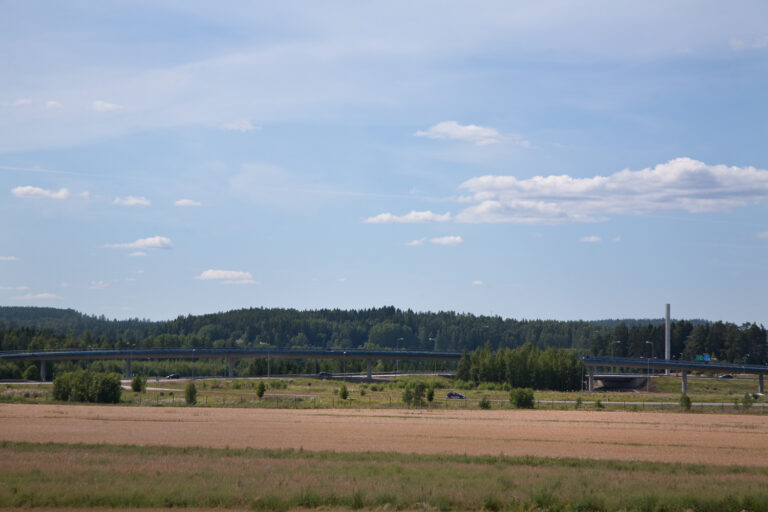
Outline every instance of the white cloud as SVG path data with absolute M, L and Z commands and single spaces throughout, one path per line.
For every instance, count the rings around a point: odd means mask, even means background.
M 127 282 L 136 282 L 137 280 L 136 278 L 132 277 L 127 277 L 123 279 Z
M 91 110 L 101 113 L 117 111 L 124 109 L 121 105 L 100 100 L 95 100 L 91 105 Z
M 130 206 L 147 206 L 151 205 L 151 201 L 144 197 L 137 197 L 129 195 L 123 198 L 117 197 L 114 199 L 113 204 L 117 205 Z
M 768 232 L 763 232 L 755 235 L 756 238 L 764 239 L 768 239 Z
M 67 282 L 62 282 L 61 281 L 60 286 L 65 288 L 69 286 L 69 283 Z
M 0 261 L 16 261 L 19 259 L 15 256 L 0 256 Z
M 617 236 L 612 239 L 613 244 L 614 243 L 619 243 L 621 241 L 621 237 L 619 236 Z
M 414 240 L 407 242 L 404 244 L 407 246 L 420 246 L 424 245 L 425 239 L 426 238 L 423 238 Z
M 246 120 L 236 120 L 222 125 L 219 127 L 223 130 L 232 131 L 238 131 L 243 133 L 253 131 L 261 128 L 255 126 L 250 122 Z
M 58 109 L 63 107 L 64 106 L 60 103 L 56 101 L 50 100 L 45 103 L 45 107 L 49 109 Z
M 13 104 L 15 106 L 21 106 L 28 105 L 32 103 L 32 100 L 28 98 L 22 98 L 14 101 Z
M 202 203 L 191 199 L 181 199 L 174 202 L 174 206 L 179 207 L 197 207 L 202 205 Z
M 243 271 L 223 270 L 208 269 L 204 271 L 194 279 L 203 280 L 217 280 L 224 284 L 258 284 L 253 278 L 250 272 Z
M 412 211 L 409 213 L 401 216 L 397 216 L 390 213 L 383 213 L 366 219 L 362 222 L 369 223 L 411 223 L 434 222 L 447 222 L 451 220 L 451 214 L 448 212 L 444 214 L 439 214 L 428 211 Z
M 18 286 L 14 287 L 4 286 L 0 286 L 0 290 L 5 291 L 22 291 L 29 290 L 29 286 Z
M 443 236 L 441 237 L 436 237 L 429 239 L 429 243 L 440 245 L 458 245 L 463 243 L 463 240 L 461 236 Z
M 109 282 L 101 281 L 91 281 L 89 287 L 91 289 L 103 289 L 111 285 Z
M 22 296 L 17 296 L 13 299 L 20 300 L 49 300 L 60 299 L 60 297 L 55 294 L 51 293 L 43 293 L 33 294 L 29 293 L 31 294 L 26 294 Z
M 455 216 L 458 222 L 507 222 L 524 224 L 605 221 L 609 215 L 641 215 L 664 210 L 676 210 L 694 213 L 723 211 L 768 199 L 768 171 L 749 167 L 728 167 L 724 165 L 711 165 L 688 158 L 678 158 L 640 171 L 623 170 L 608 176 L 596 176 L 589 178 L 575 178 L 565 175 L 540 176 L 519 180 L 513 176 L 484 176 L 470 179 L 459 186 L 470 194 L 460 199 L 464 202 L 477 202 Z
M 445 121 L 437 124 L 424 131 L 418 131 L 413 135 L 421 137 L 426 137 L 432 139 L 442 139 L 461 140 L 474 143 L 478 145 L 487 145 L 501 142 L 501 136 L 498 131 L 492 128 L 484 127 L 476 125 L 461 125 L 454 121 Z
M 481 280 L 476 280 L 472 282 L 472 285 L 477 286 L 483 286 L 486 284 Z
M 347 278 L 345 277 L 341 277 L 337 279 L 337 283 L 338 282 L 342 283 L 347 281 Z
M 128 254 L 129 257 L 143 257 L 147 256 L 147 253 L 143 251 L 135 251 Z
M 742 39 L 732 40 L 730 42 L 730 46 L 733 52 L 739 52 L 747 50 L 757 50 L 762 49 L 768 47 L 768 35 L 757 38 L 750 41 L 746 41 Z
M 11 190 L 12 194 L 20 198 L 43 198 L 63 200 L 69 197 L 69 192 L 67 188 L 62 188 L 57 191 L 49 190 L 31 186 L 18 186 Z
M 591 236 L 587 236 L 581 237 L 579 241 L 583 243 L 598 243 L 602 241 L 601 237 L 596 235 L 589 235 Z
M 141 250 L 148 249 L 170 249 L 173 247 L 170 239 L 162 236 L 155 236 L 142 239 L 139 239 L 133 242 L 128 243 L 108 244 L 104 246 L 107 248 L 114 248 L 137 249 Z

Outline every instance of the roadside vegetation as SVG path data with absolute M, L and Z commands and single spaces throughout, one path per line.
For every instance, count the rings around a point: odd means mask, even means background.
M 583 460 L 528 457 L 315 452 L 289 450 L 227 449 L 15 443 L 1 442 L 0 447 L 0 507 L 135 508 L 196 507 L 286 511 L 291 509 L 464 510 L 556 511 L 583 510 L 607 511 L 768 510 L 768 469 L 761 468 Z
M 526 408 L 549 409 L 616 410 L 627 411 L 712 412 L 768 414 L 763 404 L 767 399 L 756 394 L 757 380 L 743 376 L 727 380 L 689 377 L 689 389 L 685 399 L 681 399 L 680 379 L 674 376 L 653 378 L 650 394 L 642 390 L 627 392 L 545 391 L 511 387 L 506 383 L 474 383 L 433 376 L 403 376 L 386 381 L 364 382 L 350 380 L 303 378 L 229 378 L 158 380 L 134 379 L 122 382 L 118 403 L 125 405 L 162 406 L 301 408 L 350 408 L 503 409 Z M 55 393 L 55 386 L 49 383 L 0 383 L 0 403 L 43 403 L 87 401 L 78 398 L 79 391 L 66 397 Z M 459 392 L 465 399 L 448 398 L 448 392 Z M 112 374 L 112 385 L 119 382 L 119 376 Z M 76 389 L 91 389 L 85 384 Z

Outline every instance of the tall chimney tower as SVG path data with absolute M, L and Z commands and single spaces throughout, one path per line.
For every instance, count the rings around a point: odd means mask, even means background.
M 665 310 L 665 360 L 670 361 L 671 341 L 670 313 L 670 304 L 667 303 Z M 670 371 L 668 368 L 665 373 L 668 375 Z

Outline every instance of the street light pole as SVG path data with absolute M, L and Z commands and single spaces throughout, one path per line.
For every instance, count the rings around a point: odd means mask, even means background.
M 611 355 L 612 359 L 615 358 L 614 349 L 616 344 L 618 344 L 622 342 L 621 340 L 615 340 L 611 345 Z M 615 368 L 616 367 L 612 367 L 612 373 L 616 373 Z
M 647 392 L 649 392 L 650 388 L 650 359 L 648 359 L 647 362 Z M 650 345 L 651 347 L 651 358 L 653 358 L 653 342 L 646 340 L 645 343 Z

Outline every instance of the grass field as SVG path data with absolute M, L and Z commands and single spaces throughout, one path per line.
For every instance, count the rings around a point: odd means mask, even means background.
M 297 450 L 265 450 L 8 443 L 0 443 L 0 507 L 97 507 L 116 508 L 175 507 L 228 508 L 281 511 L 296 508 L 446 510 L 533 510 L 678 511 L 768 510 L 768 469 L 756 468 L 525 457 L 367 453 L 312 452 Z
M 349 408 L 403 408 L 402 385 L 407 380 L 422 379 L 435 386 L 435 400 L 424 407 L 440 409 L 477 409 L 479 400 L 486 396 L 491 402 L 492 409 L 511 408 L 508 392 L 495 385 L 481 385 L 479 389 L 454 388 L 451 379 L 438 377 L 425 376 L 421 377 L 401 377 L 391 382 L 359 383 L 304 378 L 262 379 L 267 385 L 266 395 L 261 399 L 255 394 L 259 379 L 243 378 L 233 379 L 219 378 L 195 380 L 198 392 L 198 406 L 206 407 Z M 640 390 L 633 392 L 570 392 L 536 391 L 537 408 L 572 409 L 576 404 L 551 403 L 582 401 L 582 408 L 605 408 L 611 410 L 659 410 L 679 411 L 680 379 L 674 376 L 653 378 L 650 393 Z M 746 393 L 756 393 L 757 381 L 748 377 L 725 380 L 689 378 L 689 395 L 695 403 L 720 404 L 706 407 L 707 412 L 748 412 L 759 414 L 764 412 L 763 407 L 745 408 L 740 404 Z M 152 405 L 159 406 L 184 405 L 184 389 L 186 379 L 153 381 L 147 383 L 148 391 L 139 394 L 125 389 L 121 402 L 128 405 Z M 50 384 L 15 384 L 0 384 L 0 403 L 53 403 Z M 467 400 L 446 400 L 446 392 L 455 389 L 467 395 Z M 348 387 L 350 397 L 346 400 L 339 399 L 338 390 L 344 384 Z M 699 405 L 694 411 L 703 410 Z

